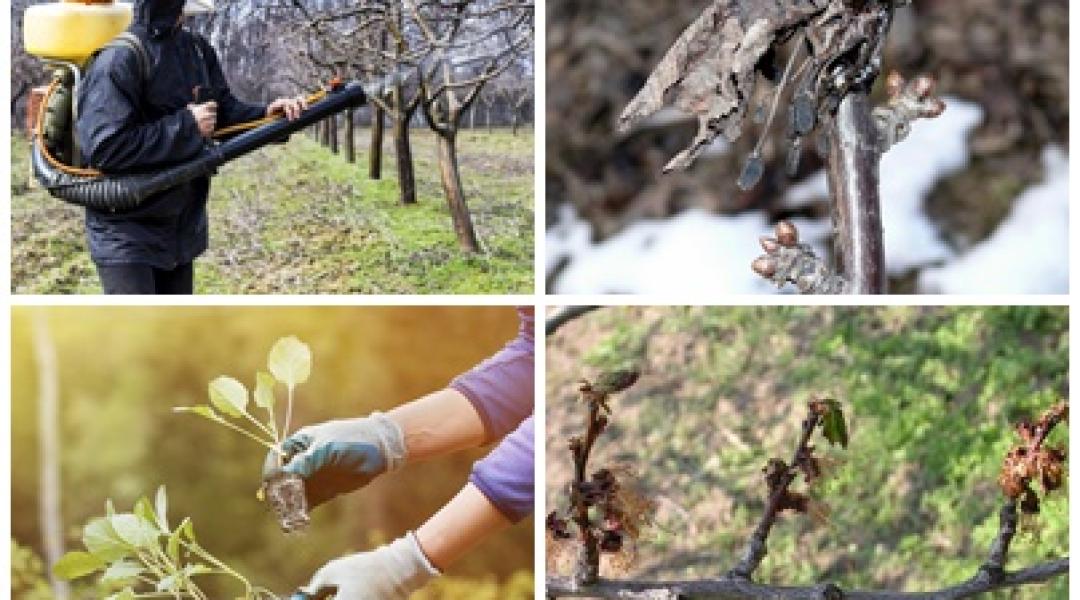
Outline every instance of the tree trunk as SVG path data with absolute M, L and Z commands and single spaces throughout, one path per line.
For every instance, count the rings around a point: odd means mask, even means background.
M 329 119 L 324 119 L 320 124 L 320 142 L 324 147 L 328 147 L 330 143 L 329 130 Z
M 485 124 L 487 129 L 490 134 L 493 129 L 491 114 L 491 105 L 485 105 Z
M 474 131 L 476 123 L 476 117 L 477 107 L 476 103 L 472 103 L 474 104 L 470 107 L 469 120 L 469 129 Z
M 333 154 L 338 154 L 339 150 L 339 144 L 338 129 L 337 116 L 335 115 L 330 117 L 328 122 L 330 131 L 330 149 Z
M 437 134 L 437 142 L 440 174 L 444 191 L 451 214 L 455 231 L 462 248 L 471 253 L 480 253 L 480 247 L 465 200 L 459 169 L 456 144 L 456 129 L 449 132 L 441 132 Z
M 412 113 L 407 114 L 400 108 L 394 118 L 393 127 L 393 134 L 395 145 L 397 169 L 401 204 L 416 204 L 416 190 L 408 122 Z
M 886 289 L 879 193 L 879 170 L 880 152 L 876 144 L 870 102 L 865 93 L 851 92 L 843 99 L 828 130 L 828 180 L 832 199 L 835 236 L 835 250 L 838 260 L 838 274 L 848 281 L 852 294 L 883 294 Z
M 376 180 L 381 179 L 382 156 L 382 152 L 384 132 L 384 113 L 382 108 L 375 106 L 372 113 L 371 136 L 369 154 L 369 178 Z
M 345 114 L 344 141 L 346 159 L 348 163 L 355 164 L 354 120 L 354 112 L 351 108 L 346 110 Z
M 51 569 L 64 553 L 63 526 L 61 508 L 60 438 L 59 431 L 59 379 L 56 352 L 49 330 L 45 312 L 36 312 L 34 316 L 34 346 L 37 364 L 39 399 L 39 449 L 40 455 L 39 512 L 45 555 L 50 581 L 54 594 L 58 600 L 65 600 L 71 595 L 68 583 L 52 575 Z

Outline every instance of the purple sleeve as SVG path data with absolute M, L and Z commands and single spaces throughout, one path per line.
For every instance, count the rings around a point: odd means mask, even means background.
M 486 457 L 474 464 L 470 480 L 509 520 L 516 523 L 532 513 L 534 505 L 534 436 L 533 417 L 529 416 Z
M 480 415 L 486 429 L 488 443 L 506 435 L 534 412 L 534 357 L 533 316 L 519 309 L 521 324 L 517 337 L 497 353 L 452 381 L 450 387 L 467 397 Z

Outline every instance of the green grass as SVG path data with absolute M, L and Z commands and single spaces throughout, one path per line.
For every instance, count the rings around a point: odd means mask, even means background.
M 769 456 L 790 459 L 809 395 L 822 392 L 842 401 L 852 437 L 846 451 L 817 442 L 818 451 L 838 461 L 829 480 L 812 490 L 813 497 L 832 508 L 826 523 L 784 514 L 769 537 L 768 553 L 755 579 L 776 584 L 805 584 L 832 580 L 846 587 L 918 591 L 935 589 L 971 577 L 985 558 L 997 529 L 997 512 L 1003 497 L 996 484 L 1004 453 L 1017 440 L 1011 426 L 1023 416 L 1036 415 L 1068 395 L 1068 310 L 1056 307 L 932 308 L 630 308 L 604 309 L 566 327 L 548 345 L 548 506 L 566 505 L 564 490 L 571 472 L 565 439 L 581 431 L 582 409 L 574 394 L 577 378 L 632 362 L 644 367 L 640 382 L 612 402 L 612 425 L 599 443 L 592 470 L 611 462 L 627 462 L 638 468 L 644 490 L 660 501 L 655 526 L 639 544 L 637 567 L 627 576 L 675 578 L 715 577 L 734 565 L 763 509 L 765 491 L 760 470 Z M 1015 539 L 1007 566 L 1013 570 L 1068 553 L 1068 493 L 1064 490 L 1047 498 L 1036 527 Z M 1060 577 L 1050 584 L 994 594 L 993 599 L 1066 599 L 1069 579 Z M 1068 427 L 1059 427 L 1050 438 L 1053 444 L 1068 445 Z
M 392 142 L 386 139 L 382 180 L 367 179 L 367 130 L 358 132 L 356 164 L 350 164 L 304 135 L 294 136 L 287 145 L 268 147 L 224 167 L 214 180 L 210 203 L 211 249 L 196 262 L 196 293 L 232 294 L 243 293 L 488 294 L 529 293 L 533 286 L 533 134 L 527 129 L 514 136 L 507 130 L 463 132 L 459 138 L 462 174 L 468 203 L 485 253 L 470 256 L 459 248 L 439 180 L 433 134 L 416 128 L 413 133 L 418 203 L 407 207 L 399 203 Z M 28 185 L 28 142 L 23 136 L 12 136 L 12 284 L 14 293 L 100 293 L 100 287 L 86 250 L 81 209 L 63 203 Z

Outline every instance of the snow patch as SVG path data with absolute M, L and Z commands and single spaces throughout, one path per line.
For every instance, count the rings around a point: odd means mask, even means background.
M 968 294 L 1068 294 L 1068 282 L 1068 157 L 1060 147 L 1050 145 L 1042 152 L 1046 175 L 1043 182 L 1024 191 L 1015 202 L 1009 215 L 988 238 L 957 259 L 941 267 L 928 269 L 919 274 L 919 289 L 925 293 Z
M 554 265 L 552 258 L 571 257 L 570 264 L 557 280 L 554 292 L 568 294 L 622 293 L 643 294 L 755 294 L 774 293 L 774 288 L 751 272 L 750 263 L 761 253 L 755 240 L 769 228 L 762 213 L 748 213 L 731 217 L 713 215 L 699 209 L 690 209 L 668 220 L 638 221 L 619 234 L 594 246 L 589 243 L 588 226 L 570 210 L 563 212 L 561 221 L 547 236 L 548 266 Z

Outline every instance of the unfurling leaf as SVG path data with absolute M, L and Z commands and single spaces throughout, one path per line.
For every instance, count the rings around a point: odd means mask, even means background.
M 626 390 L 636 382 L 640 374 L 636 369 L 621 369 L 613 371 L 605 372 L 598 377 L 597 381 L 593 387 L 598 391 L 604 393 L 614 393 Z
M 293 335 L 278 340 L 273 346 L 268 354 L 267 363 L 268 368 L 275 378 L 291 388 L 306 381 L 310 375 L 311 363 L 312 358 L 310 348 Z
M 98 570 L 104 567 L 106 562 L 96 555 L 87 552 L 79 551 L 73 551 L 67 553 L 59 559 L 53 567 L 52 571 L 55 576 L 64 580 L 70 580 L 85 576 Z
M 848 442 L 848 434 L 844 415 L 838 400 L 826 400 L 827 408 L 822 418 L 823 430 L 823 435 L 830 444 L 839 445 L 846 449 Z
M 245 412 L 248 401 L 248 392 L 245 386 L 236 379 L 225 376 L 219 376 L 209 383 L 209 396 L 212 406 L 225 415 L 236 418 L 242 417 Z

